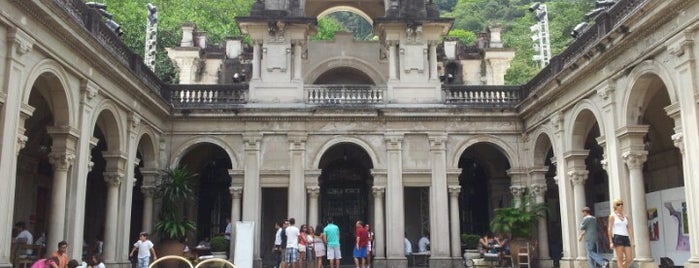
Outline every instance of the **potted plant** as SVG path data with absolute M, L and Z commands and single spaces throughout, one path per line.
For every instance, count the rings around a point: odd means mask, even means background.
M 211 239 L 210 245 L 211 243 L 211 251 L 213 256 L 214 254 L 214 257 L 226 259 L 227 255 L 226 253 L 228 241 L 223 237 L 225 236 L 216 236 Z
M 162 171 L 163 175 L 160 183 L 156 185 L 156 197 L 161 199 L 161 207 L 158 219 L 154 226 L 156 232 L 161 240 L 161 243 L 159 247 L 160 255 L 182 255 L 184 247 L 180 240 L 186 236 L 188 232 L 195 230 L 195 223 L 185 217 L 185 210 L 189 202 L 195 199 L 195 195 L 194 186 L 196 174 L 191 173 L 184 167 L 174 169 L 167 169 Z
M 529 195 L 526 195 L 522 198 L 519 206 L 513 205 L 509 207 L 495 209 L 495 213 L 493 218 L 490 223 L 491 231 L 496 234 L 503 234 L 512 238 L 508 243 L 513 256 L 519 252 L 519 248 L 530 246 L 529 252 L 533 252 L 532 245 L 535 245 L 532 236 L 535 225 L 540 218 L 545 217 L 547 209 L 546 204 L 532 202 L 533 198 Z M 517 258 L 513 258 L 514 267 L 518 267 Z M 533 256 L 528 257 L 533 259 Z
M 477 259 L 480 258 L 480 252 L 478 248 L 480 236 L 476 234 L 462 233 L 461 235 L 461 239 L 463 246 L 465 249 L 463 255 L 466 267 L 472 267 L 474 264 L 473 259 Z

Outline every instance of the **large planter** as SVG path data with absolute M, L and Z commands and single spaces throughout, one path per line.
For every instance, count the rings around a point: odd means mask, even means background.
M 179 256 L 183 256 L 184 244 L 176 240 L 162 240 L 156 247 L 156 252 L 158 257 L 171 256 L 169 255 Z M 180 261 L 176 260 L 165 260 L 159 264 L 159 267 L 177 268 L 181 265 Z
M 469 267 L 473 267 L 475 263 L 474 259 L 479 259 L 481 258 L 480 253 L 480 251 L 476 249 L 466 249 L 463 254 L 464 262 L 465 266 Z

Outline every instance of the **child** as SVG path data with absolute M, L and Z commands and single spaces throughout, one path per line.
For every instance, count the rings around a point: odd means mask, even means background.
M 147 239 L 149 234 L 145 232 L 141 232 L 139 236 L 139 240 L 135 243 L 133 248 L 129 256 L 133 256 L 134 252 L 138 249 L 138 268 L 148 268 L 150 260 L 151 254 L 153 257 L 153 259 L 157 259 L 157 257 L 151 241 Z

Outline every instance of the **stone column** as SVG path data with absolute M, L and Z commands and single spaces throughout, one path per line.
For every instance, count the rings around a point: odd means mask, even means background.
M 117 245 L 116 241 L 117 239 L 117 216 L 119 204 L 119 187 L 124 177 L 123 173 L 115 171 L 105 171 L 103 176 L 107 186 L 106 209 L 105 218 L 104 243 L 103 258 L 106 263 L 113 263 L 116 259 L 115 253 Z
M 252 70 L 252 75 L 251 80 L 260 80 L 261 56 L 261 47 L 262 41 L 260 40 L 253 40 L 253 49 Z
M 397 65 L 396 58 L 397 60 L 396 49 L 397 41 L 387 41 L 388 49 L 388 58 L 389 76 L 389 80 L 395 80 L 397 79 L 397 75 L 396 70 Z
M 15 79 L 8 79 L 0 83 L 0 94 L 4 95 L 4 102 L 0 107 L 0 174 L 5 174 L 7 177 L 0 180 L 0 203 L 4 204 L 0 208 L 0 238 L 0 259 L 0 266 L 12 266 L 10 257 L 12 233 L 16 180 L 18 152 L 23 148 L 28 138 L 24 134 L 24 124 L 18 116 L 23 109 L 27 118 L 33 113 L 33 108 L 22 104 L 22 82 L 25 76 L 25 56 L 32 51 L 35 40 L 18 28 L 8 26 L 5 41 L 7 54 L 3 57 L 4 77 L 9 77 Z
M 241 199 L 243 188 L 238 186 L 229 186 L 229 192 L 231 195 L 231 216 L 230 218 L 232 227 L 231 234 L 231 238 L 229 246 L 230 251 L 229 254 L 231 260 L 235 259 L 234 258 L 235 248 L 235 244 L 237 232 L 235 229 L 236 227 L 236 222 L 240 221 L 241 217 Z
M 553 265 L 549 255 L 549 246 L 547 225 L 546 218 L 539 218 L 537 224 L 538 252 L 539 261 L 542 267 L 548 267 Z M 535 183 L 530 186 L 530 190 L 535 198 L 535 203 L 540 204 L 545 203 L 545 195 L 547 188 L 545 181 L 545 179 L 543 183 L 537 179 L 537 183 Z M 545 173 L 534 175 L 543 177 Z
M 449 219 L 450 221 L 451 253 L 451 257 L 455 259 L 461 258 L 460 228 L 459 207 L 458 199 L 461 191 L 461 186 L 457 185 L 448 185 L 449 198 L 450 208 L 449 206 L 450 215 Z
M 438 81 L 439 79 L 437 64 L 437 53 L 436 49 L 439 43 L 439 41 L 430 41 L 429 44 L 429 60 L 430 72 L 429 79 L 432 81 Z
M 153 232 L 153 220 L 154 202 L 155 186 L 145 185 L 141 187 L 141 191 L 144 195 L 142 227 L 144 231 L 151 233 Z
M 245 155 L 244 156 L 244 173 L 243 196 L 243 202 L 242 221 L 251 221 L 255 223 L 254 238 L 260 238 L 260 229 L 261 191 L 259 181 L 260 157 L 260 149 L 262 138 L 262 133 L 245 133 L 243 136 Z M 253 239 L 253 260 L 260 260 L 260 246 L 259 239 Z
M 695 179 L 699 177 L 699 169 L 696 164 L 699 160 L 699 151 L 692 149 L 699 147 L 699 140 L 697 136 L 699 132 L 699 102 L 696 98 L 693 81 L 697 79 L 695 38 L 691 31 L 682 31 L 666 41 L 667 50 L 675 57 L 674 75 L 673 80 L 678 81 L 678 102 L 673 103 L 665 108 L 666 113 L 674 120 L 674 128 L 675 132 L 672 136 L 672 140 L 682 153 L 685 200 L 695 200 L 699 195 L 699 188 Z M 699 224 L 697 224 L 699 213 L 699 206 L 691 205 L 687 207 L 688 227 L 689 233 L 695 235 L 689 235 L 690 245 L 699 245 L 699 230 Z M 688 262 L 683 265 L 688 268 L 699 268 L 699 246 L 691 246 L 689 252 L 690 256 Z
M 293 80 L 301 80 L 302 78 L 302 62 L 303 44 L 303 40 L 293 40 L 292 43 L 294 47 L 294 67 Z
M 443 133 L 428 134 L 428 139 L 430 143 L 430 157 L 432 174 L 429 201 L 430 199 L 430 251 L 431 253 L 430 262 L 441 259 L 450 259 L 449 229 L 444 227 L 449 226 L 449 218 L 444 216 L 449 214 L 448 190 L 446 172 L 446 145 L 447 135 Z
M 306 198 L 305 175 L 304 176 L 305 165 L 304 160 L 307 135 L 304 133 L 290 133 L 288 135 L 290 159 L 290 174 L 288 190 L 288 216 L 295 218 L 300 222 L 306 219 Z
M 402 175 L 402 148 L 403 134 L 395 133 L 390 133 L 385 135 L 385 141 L 387 153 L 387 176 L 386 199 L 386 210 L 387 226 L 391 226 L 391 228 L 386 228 L 387 236 L 386 234 L 387 260 L 392 263 L 387 264 L 392 265 L 404 266 L 406 261 L 403 244 L 405 231 L 404 208 L 404 188 Z
M 634 260 L 639 266 L 644 267 L 650 266 L 653 260 L 650 250 L 649 233 L 647 229 L 647 213 L 643 172 L 643 165 L 647 159 L 648 152 L 645 150 L 644 137 L 648 131 L 649 126 L 642 126 L 626 126 L 616 131 L 621 145 L 622 156 L 628 168 L 629 174 L 630 202 L 625 203 L 626 213 L 631 213 L 633 235 L 635 244 L 634 251 Z
M 47 130 L 53 141 L 51 152 L 49 155 L 49 162 L 52 164 L 54 172 L 53 177 L 51 210 L 50 215 L 50 221 L 47 245 L 47 252 L 49 252 L 57 250 L 57 243 L 67 237 L 65 232 L 67 199 L 68 174 L 74 162 L 75 156 L 74 152 L 78 138 L 78 135 L 75 130 L 66 126 L 61 127 L 49 127 Z
M 48 230 L 47 252 L 51 252 L 57 250 L 57 246 L 58 242 L 64 239 L 65 209 L 67 185 L 67 176 L 68 170 L 72 164 L 75 157 L 72 153 L 62 152 L 53 152 L 49 154 L 49 160 L 53 167 L 54 175 L 53 177 L 51 209 L 49 221 L 50 223 Z
M 587 180 L 589 171 L 585 170 L 578 169 L 574 169 L 569 171 L 567 175 L 572 183 L 573 187 L 574 200 L 576 216 L 576 223 L 578 224 L 582 222 L 582 217 L 580 211 L 582 211 L 582 208 L 586 206 L 585 188 L 585 181 Z M 583 241 L 577 241 L 578 249 L 577 260 L 585 260 L 587 256 L 586 248 Z
M 309 186 L 305 188 L 308 194 L 309 202 L 308 207 L 309 207 L 307 223 L 311 225 L 315 228 L 318 223 L 320 223 L 318 217 L 318 206 L 319 200 L 318 200 L 320 188 L 321 187 L 313 185 L 315 186 Z
M 143 177 L 143 184 L 141 187 L 141 191 L 144 196 L 142 229 L 147 232 L 152 233 L 153 229 L 154 196 L 156 189 L 156 185 L 158 182 L 158 170 L 151 168 L 153 169 L 144 169 L 140 171 Z
M 383 200 L 386 187 L 384 186 L 373 186 L 372 189 L 374 197 L 374 247 L 373 249 L 376 259 L 385 259 L 384 240 L 384 232 L 385 228 L 384 217 L 384 204 Z

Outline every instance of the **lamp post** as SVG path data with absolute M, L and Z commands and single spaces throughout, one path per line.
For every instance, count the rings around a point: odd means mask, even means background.
M 547 11 L 547 6 L 536 1 L 529 9 L 530 12 L 534 12 L 537 23 L 529 28 L 534 33 L 530 38 L 535 42 L 539 42 L 534 44 L 534 50 L 538 52 L 538 54 L 533 56 L 533 61 L 540 61 L 540 68 L 542 68 L 549 64 L 551 57 L 550 35 Z
M 156 56 L 157 32 L 158 15 L 157 11 L 157 7 L 152 4 L 153 3 L 148 3 L 147 6 L 148 11 L 146 32 L 144 54 L 144 64 L 148 67 L 153 71 L 155 70 Z

